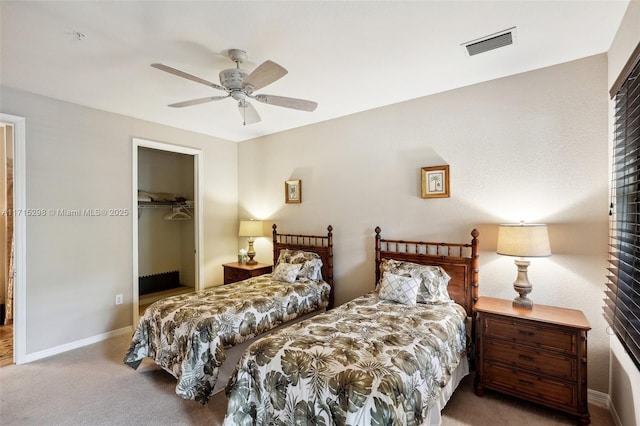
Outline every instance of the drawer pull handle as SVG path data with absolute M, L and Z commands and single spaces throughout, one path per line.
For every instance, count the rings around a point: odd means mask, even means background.
M 534 383 L 520 379 L 519 378 L 518 382 L 523 385 L 528 386 L 534 386 Z
M 534 358 L 530 356 L 521 354 L 520 354 L 517 356 L 521 359 L 528 361 L 534 361 Z
M 521 330 L 518 330 L 518 333 L 522 335 L 531 336 L 535 335 L 533 334 L 535 333 L 526 331 Z

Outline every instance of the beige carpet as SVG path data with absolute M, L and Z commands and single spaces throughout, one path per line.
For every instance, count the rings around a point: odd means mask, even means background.
M 0 422 L 3 426 L 18 425 L 220 425 L 226 409 L 225 392 L 219 392 L 205 407 L 196 402 L 183 400 L 174 393 L 176 379 L 145 360 L 138 370 L 133 370 L 121 362 L 129 342 L 129 336 L 120 336 L 96 344 L 20 366 L 12 365 L 0 369 Z M 570 416 L 519 400 L 488 391 L 483 398 L 475 396 L 472 389 L 473 376 L 468 376 L 463 381 L 443 412 L 443 426 L 477 425 L 508 426 L 516 424 L 520 426 L 572 425 L 576 422 Z M 614 426 L 607 409 L 590 406 L 593 426 Z

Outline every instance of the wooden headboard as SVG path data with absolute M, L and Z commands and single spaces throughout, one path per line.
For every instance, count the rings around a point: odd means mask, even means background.
M 282 249 L 307 251 L 314 252 L 320 255 L 322 262 L 322 277 L 331 287 L 329 298 L 329 304 L 326 309 L 333 309 L 334 299 L 333 262 L 333 244 L 332 227 L 330 224 L 327 228 L 328 234 L 319 236 L 311 235 L 279 234 L 277 231 L 277 225 L 273 223 L 273 243 L 274 267 L 276 264 Z
M 380 227 L 376 227 L 375 245 L 376 261 L 376 283 L 380 281 L 380 264 L 383 259 L 392 259 L 406 261 L 420 264 L 441 266 L 451 278 L 448 285 L 448 291 L 451 298 L 464 307 L 468 315 L 471 316 L 473 307 L 478 298 L 478 280 L 479 268 L 478 253 L 479 233 L 475 228 L 471 233 L 472 239 L 470 243 L 426 242 L 383 239 L 380 234 Z

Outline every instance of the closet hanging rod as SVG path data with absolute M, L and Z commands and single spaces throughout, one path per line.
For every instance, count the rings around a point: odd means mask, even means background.
M 193 208 L 196 204 L 190 201 L 186 202 L 174 203 L 163 203 L 143 202 L 139 202 L 138 205 L 139 208 L 172 208 L 176 207 L 187 208 Z

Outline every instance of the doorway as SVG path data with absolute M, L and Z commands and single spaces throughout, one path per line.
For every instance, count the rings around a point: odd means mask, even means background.
M 133 316 L 135 325 L 145 306 L 156 300 L 170 295 L 199 290 L 203 282 L 202 234 L 201 153 L 198 149 L 134 138 L 133 143 L 133 210 L 138 215 L 133 215 Z
M 26 215 L 21 213 L 25 211 L 26 199 L 25 172 L 25 118 L 21 117 L 0 113 L 0 128 L 2 148 L 0 148 L 2 184 L 0 184 L 0 191 L 2 195 L 2 230 L 0 234 L 2 274 L 2 303 L 4 307 L 0 324 L 4 324 L 4 335 L 5 343 L 12 345 L 7 355 L 7 363 L 23 364 L 26 360 L 26 278 L 25 255 Z
M 0 262 L 2 273 L 0 273 L 0 367 L 12 364 L 14 359 L 13 352 L 13 296 L 14 292 L 13 255 L 14 222 L 13 217 L 14 208 L 13 203 L 13 125 L 8 123 L 0 123 L 0 207 L 2 211 L 0 230 Z

